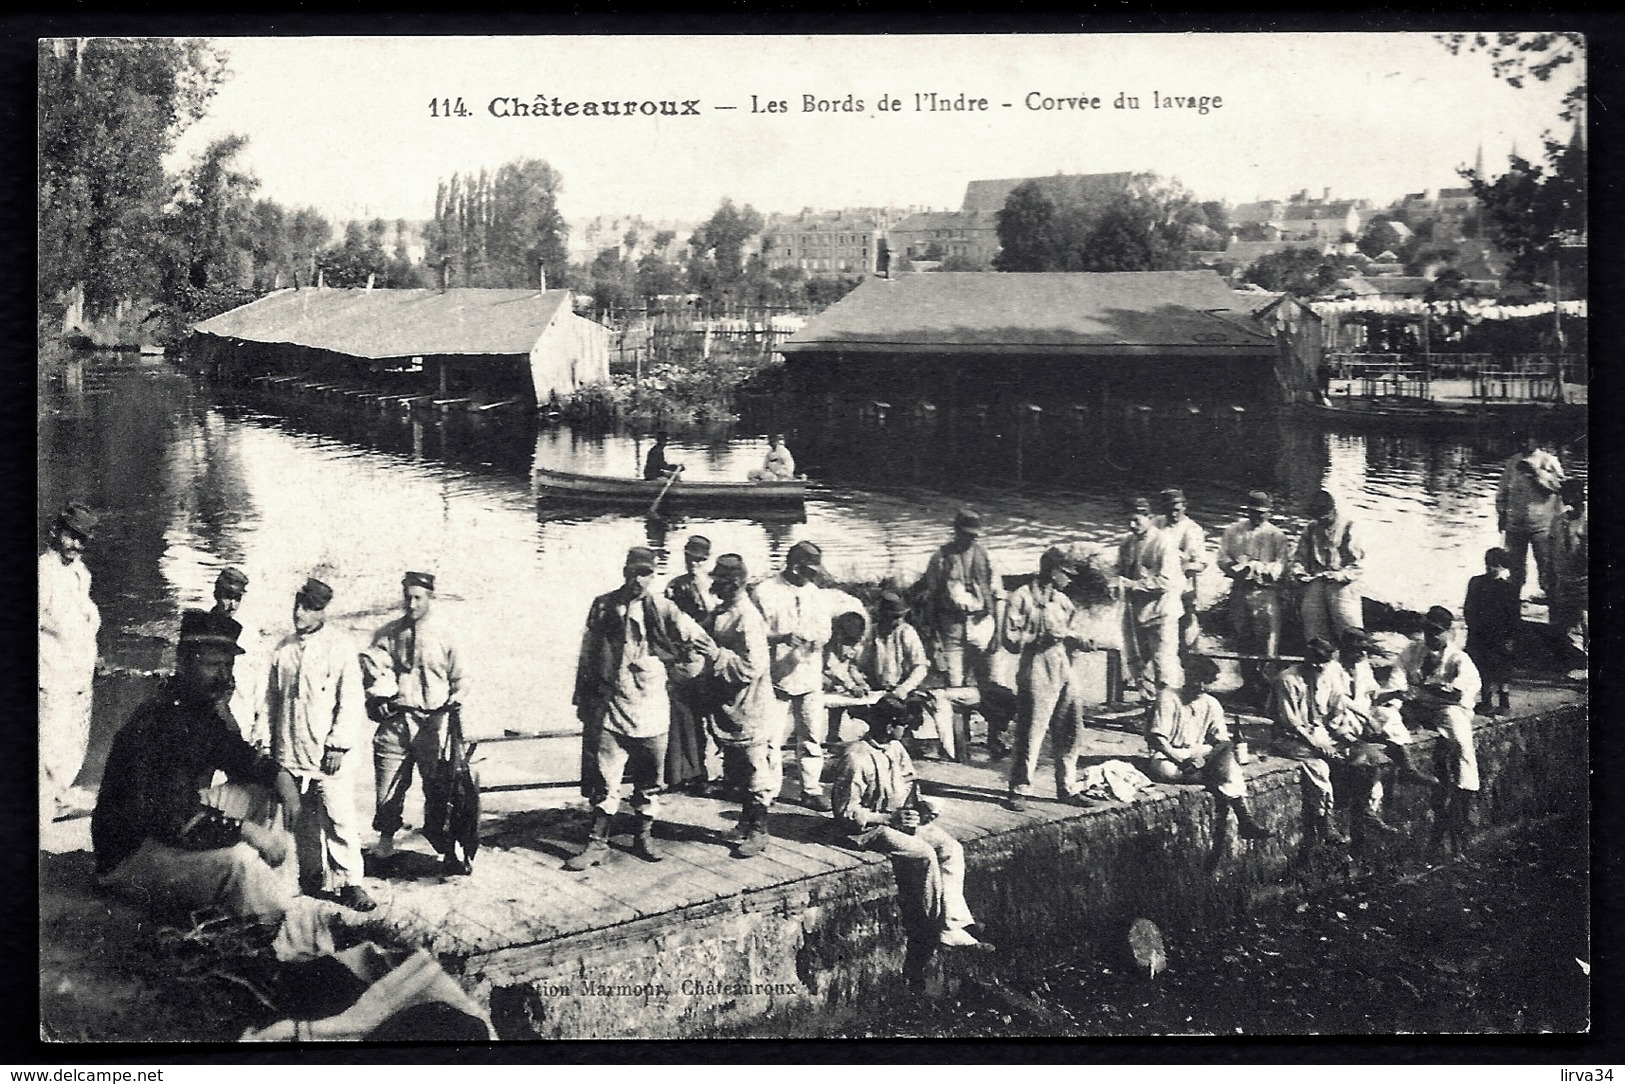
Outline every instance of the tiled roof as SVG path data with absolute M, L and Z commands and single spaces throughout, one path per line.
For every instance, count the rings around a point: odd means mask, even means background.
M 991 230 L 996 228 L 996 215 L 977 212 L 915 212 L 891 227 L 893 232 L 904 232 L 920 230 L 951 229 L 980 229 Z
M 1274 350 L 1267 330 L 1246 315 L 1255 306 L 1236 295 L 1215 272 L 1203 271 L 1116 273 L 921 273 L 866 281 L 781 346 L 784 353 L 852 352 L 1121 354 L 1125 353 L 1256 354 Z
M 196 332 L 257 342 L 292 344 L 370 359 L 431 355 L 527 355 L 560 310 L 570 313 L 569 290 L 476 289 L 472 288 L 398 290 L 326 289 L 305 288 L 278 292 L 195 325 Z
M 1003 208 L 1011 192 L 1018 186 L 1028 181 L 1036 181 L 1044 190 L 1052 195 L 1063 194 L 1070 199 L 1098 198 L 1126 191 L 1133 176 L 1128 172 L 1102 174 L 1074 175 L 1060 174 L 1049 176 L 972 181 L 968 183 L 962 209 L 967 212 L 994 212 Z

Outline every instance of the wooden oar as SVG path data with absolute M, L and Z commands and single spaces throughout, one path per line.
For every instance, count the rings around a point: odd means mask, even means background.
M 659 507 L 664 497 L 671 486 L 677 479 L 683 469 L 683 465 L 677 465 L 671 472 L 662 488 L 652 504 L 648 514 L 653 517 L 658 514 Z

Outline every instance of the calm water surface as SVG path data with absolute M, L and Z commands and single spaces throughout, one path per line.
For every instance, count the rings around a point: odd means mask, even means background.
M 212 579 L 225 564 L 245 569 L 252 583 L 239 615 L 254 646 L 241 665 L 261 667 L 270 644 L 289 629 L 292 594 L 318 567 L 337 591 L 330 618 L 362 638 L 396 613 L 403 569 L 436 573 L 441 607 L 462 636 L 473 674 L 467 721 L 475 733 L 563 728 L 575 724 L 569 702 L 582 621 L 592 596 L 615 586 L 626 547 L 649 544 L 661 555 L 662 577 L 680 572 L 682 542 L 693 531 L 710 536 L 716 553 L 739 551 L 757 576 L 777 568 L 787 547 L 803 537 L 820 543 L 831 571 L 851 579 L 920 573 L 959 504 L 974 501 L 987 519 L 986 541 L 1002 571 L 1028 571 L 1051 543 L 1113 541 L 1124 532 L 1121 497 L 1167 484 L 1169 472 L 1145 458 L 1115 479 L 1063 489 L 954 484 L 896 487 L 829 479 L 807 504 L 804 523 L 699 517 L 655 524 L 638 515 L 584 513 L 539 498 L 530 481 L 533 464 L 588 473 L 636 475 L 649 441 L 458 418 L 426 423 L 335 408 L 277 406 L 212 392 L 160 361 L 93 357 L 76 360 L 40 383 L 37 508 L 43 525 L 69 495 L 87 499 L 104 517 L 87 561 L 103 616 L 102 653 L 111 664 L 146 669 L 168 664 L 179 610 L 209 604 Z M 1496 544 L 1493 497 L 1505 443 L 1442 437 L 1353 436 L 1303 429 L 1270 434 L 1274 469 L 1268 478 L 1238 478 L 1221 469 L 1181 474 L 1193 517 L 1208 527 L 1212 545 L 1247 489 L 1261 485 L 1280 493 L 1282 527 L 1295 534 L 1308 496 L 1322 484 L 1353 512 L 1366 534 L 1366 594 L 1409 608 L 1457 605 L 1486 547 Z M 767 441 L 750 436 L 674 438 L 670 459 L 685 462 L 690 478 L 739 479 L 762 460 Z M 1222 592 L 1224 579 L 1212 570 L 1201 583 L 1204 603 Z M 550 743 L 565 764 L 570 743 Z

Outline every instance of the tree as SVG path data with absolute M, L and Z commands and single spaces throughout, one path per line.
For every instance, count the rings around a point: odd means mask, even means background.
M 166 247 L 160 219 L 170 189 L 161 164 L 180 132 L 204 114 L 210 99 L 227 74 L 224 55 L 202 39 L 85 39 L 42 39 L 37 52 L 37 299 L 42 306 L 59 310 L 70 291 L 81 287 L 88 315 L 103 315 L 122 300 L 150 293 L 158 287 L 158 261 Z
M 252 285 L 254 274 L 254 195 L 259 183 L 256 177 L 237 166 L 236 158 L 248 143 L 247 137 L 235 133 L 210 142 L 194 164 L 183 173 L 176 190 L 171 213 L 165 217 L 180 265 L 176 270 L 193 287 L 204 291 Z
M 744 273 L 743 248 L 747 240 L 761 232 L 765 224 L 763 217 L 748 204 L 742 209 L 736 208 L 731 199 L 725 197 L 712 216 L 696 230 L 690 242 L 696 253 L 709 258 L 713 265 L 716 286 L 725 289 L 738 281 Z
M 1451 265 L 1459 256 L 1459 250 L 1453 246 L 1437 245 L 1430 245 L 1417 248 L 1405 261 L 1406 274 L 1426 276 L 1437 269 Z
M 1287 293 L 1300 297 L 1310 297 L 1325 293 L 1347 272 L 1346 268 L 1327 259 L 1314 250 L 1294 248 L 1266 254 L 1253 263 L 1244 274 L 1244 279 L 1267 290 Z
M 449 260 L 459 285 L 516 288 L 537 286 L 542 270 L 551 284 L 564 283 L 568 271 L 567 226 L 556 204 L 563 187 L 562 175 L 541 159 L 529 158 L 503 164 L 492 175 L 482 168 L 475 175 L 457 174 L 437 185 L 434 219 L 426 231 L 428 262 L 438 267 L 443 260 Z
M 1177 182 L 1148 173 L 1135 175 L 1124 190 L 1104 196 L 1034 179 L 1014 188 L 995 220 L 1002 249 L 994 263 L 1000 271 L 1135 271 L 1185 269 L 1194 265 L 1189 251 L 1199 243 L 1213 241 L 1201 204 Z
M 1463 51 L 1488 54 L 1492 62 L 1492 73 L 1511 87 L 1521 89 L 1529 77 L 1546 83 L 1561 74 L 1576 76 L 1576 82 L 1564 94 L 1560 116 L 1561 120 L 1572 121 L 1580 116 L 1587 90 L 1584 74 L 1585 44 L 1583 35 L 1573 32 L 1555 32 L 1533 33 L 1505 32 L 1494 35 L 1457 33 L 1435 36 L 1453 56 Z
M 1382 252 L 1391 251 L 1397 254 L 1405 243 L 1405 238 L 1388 217 L 1378 216 L 1371 221 L 1358 241 L 1359 252 L 1375 260 Z
M 1545 164 L 1535 163 L 1515 155 L 1510 158 L 1508 171 L 1491 182 L 1470 169 L 1461 172 L 1480 202 L 1480 217 L 1499 247 L 1511 256 L 1507 276 L 1529 282 L 1545 281 L 1563 244 L 1581 239 L 1587 234 L 1587 171 L 1585 147 L 1578 137 L 1565 146 L 1548 137 L 1544 142 Z

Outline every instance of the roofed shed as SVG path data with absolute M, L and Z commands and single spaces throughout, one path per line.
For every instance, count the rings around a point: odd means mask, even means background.
M 859 391 L 885 396 L 988 400 L 1017 397 L 1034 402 L 1098 403 L 1101 398 L 1256 401 L 1273 397 L 1278 346 L 1269 326 L 1250 315 L 1259 303 L 1237 294 L 1213 271 L 1105 273 L 924 273 L 868 280 L 782 345 L 795 386 L 814 392 Z
M 202 362 L 239 376 L 271 372 L 353 382 L 383 390 L 493 399 L 527 395 L 538 406 L 588 383 L 608 380 L 608 329 L 574 314 L 569 290 L 500 289 L 390 290 L 304 288 L 280 291 L 195 325 L 191 350 Z

